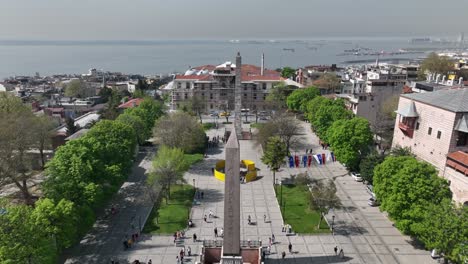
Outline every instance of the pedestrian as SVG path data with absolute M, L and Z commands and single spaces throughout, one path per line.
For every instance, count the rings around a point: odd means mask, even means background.
M 285 259 L 286 255 L 286 252 L 283 251 L 282 254 L 282 259 Z
M 133 242 L 132 239 L 129 239 L 128 242 L 128 247 L 131 248 Z
M 193 242 L 197 242 L 197 236 L 195 232 L 193 235 Z
M 216 226 L 214 229 L 215 238 L 216 237 L 218 237 L 218 231 Z
M 282 232 L 285 232 L 285 225 L 283 223 L 282 228 Z
M 205 214 L 204 218 L 204 222 L 207 222 L 207 216 Z
M 266 214 L 264 214 L 263 219 L 264 219 L 264 223 L 266 223 Z
M 177 254 L 176 258 L 177 264 L 181 263 L 179 261 L 179 256 Z
M 248 215 L 248 223 L 250 226 L 251 222 L 251 217 L 252 216 Z
M 276 235 L 272 234 L 272 244 L 276 243 L 275 242 L 275 236 Z
M 269 245 L 267 248 L 267 253 L 270 254 L 271 252 L 271 248 Z
M 126 240 L 123 241 L 124 250 L 127 250 L 129 248 L 128 243 L 128 241 Z
M 344 258 L 344 253 L 342 247 L 339 252 L 340 258 Z
M 210 169 L 212 170 L 212 174 L 214 174 L 215 168 L 213 167 Z
M 204 193 L 205 192 L 201 191 L 201 199 L 204 199 Z
M 292 246 L 291 242 L 289 242 L 288 249 L 289 249 L 289 253 L 292 253 Z
M 338 249 L 336 245 L 334 248 L 335 255 L 337 255 Z
M 147 264 L 152 264 L 152 259 L 149 259 Z
M 269 246 L 273 245 L 272 244 L 272 239 L 273 238 L 269 237 Z
M 262 251 L 262 260 L 265 260 L 266 256 L 266 255 L 265 251 Z
M 212 218 L 214 215 L 212 210 L 210 210 L 209 213 L 209 218 Z
M 191 256 L 191 248 L 189 245 L 187 249 L 188 256 Z
M 224 230 L 222 227 L 220 230 L 220 235 L 219 233 L 220 237 L 222 237 L 224 236 Z

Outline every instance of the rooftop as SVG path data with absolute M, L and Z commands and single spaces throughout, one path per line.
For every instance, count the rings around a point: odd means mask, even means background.
M 118 106 L 118 108 L 123 109 L 132 108 L 140 105 L 140 103 L 144 100 L 141 98 L 134 98 L 136 99 L 132 99 Z
M 447 160 L 447 165 L 450 167 L 454 168 L 454 169 L 463 173 L 468 176 L 468 153 L 460 151 L 456 151 L 458 152 L 453 152 L 448 155 Z
M 420 93 L 402 94 L 401 96 L 412 100 L 434 106 L 443 109 L 454 112 L 468 112 L 468 89 L 464 88 L 454 88 L 452 89 L 447 89 L 424 93 Z

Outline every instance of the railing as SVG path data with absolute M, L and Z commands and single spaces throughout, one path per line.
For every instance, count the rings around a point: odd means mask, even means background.
M 400 122 L 399 123 L 398 125 L 399 127 L 405 134 L 411 138 L 413 137 L 414 129 L 414 128 L 404 123 Z
M 221 247 L 223 246 L 223 240 L 203 240 L 203 246 L 208 248 L 212 248 Z

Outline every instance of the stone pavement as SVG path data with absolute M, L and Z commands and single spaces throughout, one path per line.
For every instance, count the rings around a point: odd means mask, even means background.
M 278 203 L 274 195 L 272 174 L 261 161 L 262 151 L 253 141 L 240 141 L 241 151 L 241 159 L 249 159 L 254 161 L 259 169 L 259 180 L 241 185 L 241 240 L 260 240 L 267 246 L 269 237 L 274 234 L 277 242 L 272 247 L 266 263 L 426 263 L 436 263 L 430 257 L 429 252 L 418 249 L 411 245 L 410 238 L 401 234 L 378 208 L 367 206 L 368 195 L 363 184 L 353 181 L 343 166 L 337 162 L 324 165 L 315 165 L 310 168 L 284 168 L 277 174 L 277 178 L 286 178 L 294 174 L 307 171 L 311 177 L 335 179 L 339 195 L 345 208 L 328 214 L 327 219 L 330 223 L 334 214 L 335 234 L 287 236 L 280 230 L 283 222 Z M 122 234 L 118 232 L 114 234 L 116 241 L 105 245 L 106 250 L 95 250 L 94 255 L 99 255 L 102 260 L 112 257 L 120 259 L 120 263 L 126 263 L 137 259 L 144 263 L 151 259 L 153 263 L 176 263 L 176 256 L 182 247 L 191 247 L 192 254 L 200 253 L 202 240 L 215 240 L 214 228 L 222 229 L 224 208 L 223 200 L 224 184 L 216 180 L 211 173 L 211 169 L 217 161 L 224 158 L 223 146 L 210 150 L 204 162 L 196 165 L 186 173 L 185 180 L 204 193 L 204 198 L 191 209 L 191 217 L 196 227 L 186 230 L 186 238 L 174 245 L 172 236 L 153 236 L 147 235 L 130 250 L 124 251 L 118 240 Z M 312 147 L 314 153 L 323 153 L 318 141 L 307 124 L 303 123 L 305 133 L 301 136 L 304 143 L 294 150 L 299 154 Z M 345 258 L 341 259 L 335 256 L 333 249 L 336 245 L 344 250 Z M 224 126 L 207 132 L 210 137 L 224 134 Z M 294 254 L 287 253 L 285 260 L 281 259 L 281 252 L 288 252 L 287 246 L 291 241 Z M 186 263 L 194 263 L 199 260 L 199 255 L 186 257 Z M 211 210 L 216 217 L 203 220 L 204 215 L 208 215 Z M 247 216 L 250 215 L 255 225 L 247 225 Z M 195 232 L 199 241 L 195 242 L 191 238 Z M 107 263 L 90 261 L 89 257 L 85 263 Z M 267 221 L 262 220 L 265 214 Z

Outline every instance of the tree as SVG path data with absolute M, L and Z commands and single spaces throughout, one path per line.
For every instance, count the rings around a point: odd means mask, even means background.
M 125 110 L 124 113 L 126 113 L 140 117 L 144 123 L 146 132 L 144 133 L 151 133 L 155 124 L 156 120 L 164 114 L 164 107 L 162 103 L 158 101 L 153 100 L 152 98 L 146 97 L 140 104 L 138 107 L 130 108 Z
M 440 56 L 433 52 L 428 55 L 426 59 L 423 60 L 420 66 L 418 74 L 418 78 L 422 80 L 424 80 L 427 74 L 431 73 L 432 74 L 437 74 L 446 75 L 450 72 L 454 70 L 454 63 L 449 57 L 445 56 Z
M 12 205 L 5 201 L 0 201 L 0 208 L 4 208 L 4 213 L 0 214 L 0 262 L 8 264 L 19 263 L 56 263 L 56 250 L 53 245 L 53 237 L 44 230 L 41 225 L 37 225 L 32 218 L 33 207 L 24 205 Z
M 361 160 L 369 151 L 369 147 L 372 142 L 372 133 L 369 126 L 369 122 L 365 119 L 360 117 L 356 117 L 348 120 L 341 120 L 335 121 L 327 131 L 327 138 L 338 160 L 346 164 L 347 167 L 353 170 L 357 169 Z
M 306 110 L 307 103 L 315 98 L 315 97 L 320 96 L 320 91 L 316 88 L 312 86 L 302 89 L 298 89 L 292 92 L 287 98 L 287 105 L 289 109 L 296 111 L 300 111 L 305 112 Z
M 206 135 L 201 124 L 193 117 L 183 112 L 176 112 L 163 117 L 156 122 L 153 135 L 154 137 L 160 144 L 165 145 L 171 148 L 177 148 L 181 149 L 186 153 L 204 153 L 204 150 L 206 142 Z
M 271 110 L 279 110 L 284 109 L 287 107 L 286 103 L 286 99 L 293 89 L 289 87 L 283 82 L 282 82 L 273 86 L 269 93 L 266 97 L 265 101 L 268 106 Z
M 104 87 L 99 91 L 98 95 L 102 97 L 103 102 L 108 102 L 112 95 L 113 91 L 112 89 L 106 86 Z
M 421 220 L 411 225 L 411 232 L 416 235 L 419 240 L 424 243 L 425 247 L 430 250 L 435 249 L 444 254 L 445 258 L 447 258 L 458 263 L 462 263 L 458 250 L 468 239 L 468 207 L 464 206 L 459 208 L 449 199 L 444 199 L 438 204 L 428 203 L 422 207 L 425 209 L 417 212 L 421 215 Z
M 44 115 L 38 117 L 34 119 L 34 144 L 38 149 L 40 153 L 41 159 L 41 165 L 43 169 L 45 165 L 44 149 L 51 146 L 52 129 L 57 126 L 50 117 Z
M 65 122 L 67 130 L 67 134 L 68 136 L 72 135 L 78 131 L 80 129 L 79 126 L 75 125 L 74 119 L 70 117 L 66 117 Z
M 284 159 L 286 151 L 286 146 L 279 136 L 274 136 L 269 138 L 263 155 L 261 159 L 264 164 L 268 165 L 270 169 L 273 173 L 273 184 L 275 184 L 275 174 L 279 169 L 284 162 Z
M 76 80 L 72 80 L 66 85 L 65 90 L 65 96 L 70 97 L 76 97 L 81 98 L 86 96 L 86 89 L 85 85 L 81 80 L 75 79 Z
M 320 228 L 321 223 L 325 214 L 326 214 L 332 209 L 339 209 L 342 205 L 340 200 L 336 194 L 336 188 L 335 184 L 332 180 L 328 180 L 326 184 L 323 183 L 323 181 L 315 181 L 311 187 L 310 204 L 311 209 L 320 212 L 320 219 L 317 228 Z
M 373 180 L 374 170 L 375 167 L 384 161 L 385 156 L 380 154 L 375 151 L 373 151 L 368 155 L 364 158 L 362 160 L 359 165 L 359 169 L 361 176 L 364 180 L 370 184 L 373 184 Z
M 334 93 L 336 89 L 341 87 L 341 79 L 334 73 L 325 73 L 320 76 L 320 78 L 313 82 L 313 85 L 317 87 L 326 91 L 326 93 Z
M 294 78 L 296 71 L 296 70 L 290 67 L 284 67 L 281 71 L 281 77 L 286 78 Z
M 381 203 L 381 209 L 387 211 L 390 217 L 396 221 L 396 225 L 400 230 L 406 234 L 411 234 L 410 230 L 412 224 L 420 221 L 422 206 L 427 203 L 438 204 L 445 198 L 451 199 L 451 194 L 448 183 L 445 179 L 438 177 L 436 170 L 433 166 L 425 162 L 420 162 L 413 157 L 405 156 L 393 157 L 395 156 L 389 156 L 379 165 L 374 168 L 374 191 Z
M 399 145 L 396 145 L 390 152 L 390 154 L 393 156 L 409 156 L 413 157 L 415 156 L 412 152 L 411 148 L 409 147 L 403 147 Z
M 202 97 L 196 96 L 194 96 L 190 98 L 188 102 L 190 110 L 197 116 L 199 117 L 200 123 L 202 123 L 202 114 L 206 107 L 205 102 Z
M 395 111 L 396 111 L 398 106 L 399 96 L 396 95 L 389 98 L 384 101 L 376 115 L 376 120 L 373 124 L 373 130 L 375 134 L 379 136 L 379 139 L 375 141 L 378 142 L 380 146 L 384 145 L 384 151 L 386 151 L 391 145 L 393 138 L 393 132 L 395 123 L 396 115 Z
M 31 149 L 34 145 L 34 131 L 33 126 L 35 117 L 32 113 L 30 108 L 26 107 L 18 97 L 5 93 L 0 93 L 0 186 L 12 182 L 16 185 L 21 192 L 27 204 L 32 204 L 32 197 L 27 186 L 27 182 L 31 176 L 31 164 L 30 156 L 27 155 L 27 151 Z
M 307 101 L 306 108 L 306 112 L 305 110 L 306 117 L 309 121 L 312 124 L 317 117 L 316 114 L 319 108 L 330 101 L 331 100 L 327 98 L 322 96 L 318 96 L 316 97 L 308 102 Z
M 278 136 L 286 146 L 286 152 L 283 154 L 286 156 L 288 155 L 291 147 L 294 147 L 300 143 L 300 138 L 296 137 L 303 132 L 301 125 L 298 120 L 294 118 L 294 116 L 284 112 L 278 112 L 273 115 L 269 121 L 258 128 L 257 138 L 257 142 L 261 144 L 265 149 L 269 139 L 274 136 Z
M 141 79 L 138 79 L 137 86 L 136 84 L 136 89 L 142 91 L 147 90 L 149 86 L 148 85 L 145 80 Z
M 152 172 L 150 173 L 147 181 L 150 186 L 159 185 L 162 187 L 162 191 L 166 198 L 166 204 L 170 198 L 170 189 L 171 185 L 184 180 L 183 175 L 188 168 L 187 164 L 184 159 L 184 150 L 176 148 L 171 148 L 167 146 L 162 146 L 158 151 L 157 155 L 152 163 L 153 165 Z
M 313 116 L 315 116 L 311 122 L 313 126 L 315 131 L 322 141 L 329 143 L 327 137 L 327 132 L 330 127 L 335 121 L 351 119 L 353 115 L 353 113 L 345 108 L 344 101 L 342 100 L 331 100 L 327 99 L 329 100 L 320 101 L 319 100 L 320 104 L 317 110 Z
M 131 113 L 123 113 L 117 117 L 116 121 L 121 122 L 128 125 L 132 127 L 135 132 L 137 137 L 137 141 L 140 145 L 144 144 L 146 140 L 150 138 L 151 134 L 151 132 L 146 129 L 145 124 L 141 118 L 139 116 L 130 114 Z

